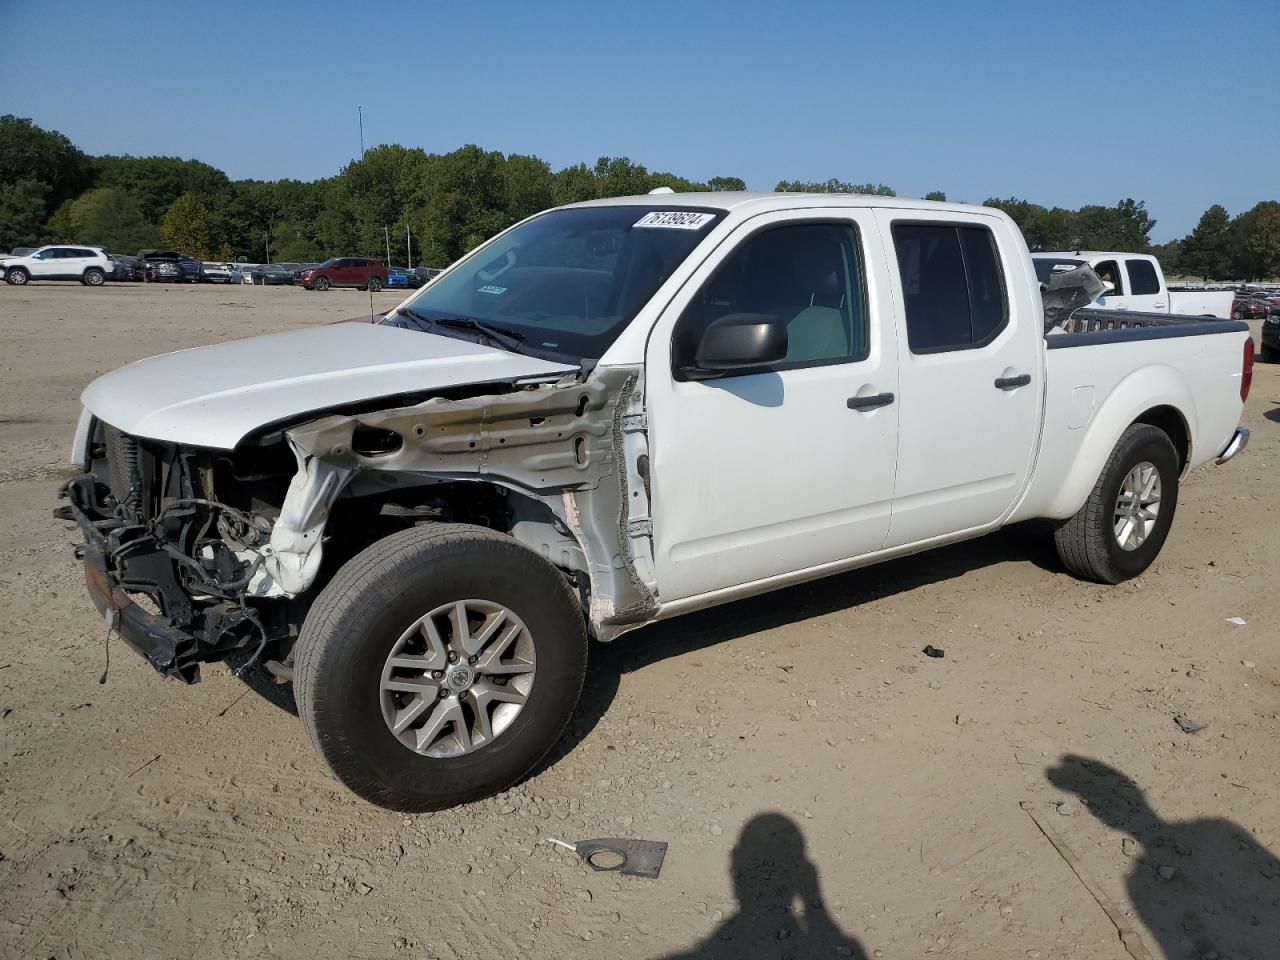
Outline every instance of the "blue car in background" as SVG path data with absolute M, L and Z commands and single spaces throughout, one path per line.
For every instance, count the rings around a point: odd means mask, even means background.
M 386 286 L 389 288 L 407 288 L 410 286 L 409 273 L 405 268 L 396 266 L 390 266 L 387 270 L 387 277 Z

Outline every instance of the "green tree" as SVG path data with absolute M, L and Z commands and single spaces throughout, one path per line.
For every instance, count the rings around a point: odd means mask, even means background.
M 1187 272 L 1183 264 L 1183 258 L 1184 240 L 1173 240 L 1165 243 L 1152 245 L 1149 252 L 1157 258 L 1166 277 L 1178 276 Z
M 507 157 L 503 171 L 506 191 L 506 216 L 511 223 L 516 222 L 555 205 L 554 179 L 549 164 L 536 157 L 511 154 Z
M 737 177 L 718 177 L 711 177 L 707 183 L 709 190 L 717 192 L 722 191 L 746 191 L 746 186 L 745 181 Z
M 49 228 L 45 224 L 46 198 L 51 188 L 45 183 L 31 179 L 21 179 L 0 188 L 0 250 L 7 252 L 15 246 L 36 246 L 52 240 Z
M 896 193 L 890 186 L 869 183 L 857 184 L 841 181 L 834 178 L 824 182 L 781 181 L 775 186 L 775 190 L 781 192 L 829 193 L 847 193 L 896 197 Z
M 1070 211 L 1059 208 L 1048 209 L 1041 205 L 1013 197 L 1007 199 L 989 198 L 982 205 L 1000 209 L 1011 217 L 1022 233 L 1031 251 L 1051 251 L 1071 248 L 1074 241 L 1072 234 L 1073 226 L 1073 216 Z
M 0 117 L 0 193 L 8 193 L 20 183 L 31 181 L 44 184 L 47 189 L 43 194 L 45 214 L 73 198 L 90 184 L 89 159 L 63 135 L 55 131 L 47 131 L 35 125 L 30 119 L 5 115 Z M 29 202 L 33 194 L 31 186 L 21 187 L 24 198 L 19 205 Z
M 103 246 L 114 252 L 131 253 L 141 248 L 154 247 L 160 242 L 161 232 L 155 224 L 146 220 L 137 201 L 126 193 L 111 187 L 100 187 L 87 192 L 68 204 L 55 215 L 55 220 L 66 225 L 61 231 L 66 238 L 74 242 Z
M 98 185 L 114 187 L 136 197 L 145 218 L 154 222 L 161 220 L 174 202 L 184 194 L 191 194 L 208 205 L 214 205 L 231 194 L 230 182 L 225 173 L 203 162 L 172 157 L 105 156 L 97 159 Z
M 1150 245 L 1149 234 L 1157 222 L 1148 215 L 1143 202 L 1126 199 L 1112 207 L 1090 205 L 1082 207 L 1075 212 L 1072 225 L 1075 236 L 1074 246 L 1078 249 L 1110 250 L 1132 252 L 1146 252 Z
M 559 205 L 596 199 L 598 186 L 594 172 L 584 164 L 580 163 L 563 169 L 553 175 L 553 197 L 555 204 Z
M 1229 229 L 1230 219 L 1228 212 L 1223 206 L 1215 204 L 1205 211 L 1194 230 L 1183 240 L 1180 262 L 1180 267 L 1185 273 L 1206 279 L 1227 277 L 1230 271 Z
M 165 215 L 161 225 L 162 236 L 166 245 L 198 259 L 210 259 L 219 242 L 218 227 L 210 210 L 199 198 L 192 194 L 184 194 L 175 200 Z
M 937 190 L 926 193 L 923 199 L 930 201 L 934 201 L 945 202 L 947 198 L 945 192 Z
M 1259 280 L 1270 279 L 1280 276 L 1280 201 L 1263 201 L 1237 217 L 1231 224 L 1229 244 L 1232 268 L 1237 278 L 1248 280 Z

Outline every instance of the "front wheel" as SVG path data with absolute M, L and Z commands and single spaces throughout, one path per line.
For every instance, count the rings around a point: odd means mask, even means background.
M 370 546 L 344 565 L 310 609 L 295 649 L 295 696 L 307 734 L 334 774 L 355 793 L 379 806 L 408 811 L 439 809 L 490 795 L 516 783 L 550 750 L 566 726 L 580 696 L 587 659 L 587 639 L 581 607 L 564 576 L 546 560 L 508 536 L 468 524 L 433 524 L 397 533 Z
M 11 285 L 19 286 L 27 284 L 30 278 L 29 273 L 24 269 L 19 267 L 15 267 L 9 269 L 6 273 L 6 282 Z
M 1264 343 L 1260 347 L 1260 358 L 1263 362 L 1270 363 L 1280 363 L 1280 348 Z
M 82 279 L 82 283 L 87 286 L 99 286 L 103 284 L 105 280 L 105 272 L 99 268 L 89 268 L 84 273 Z
M 377 277 L 371 277 L 368 282 L 368 290 L 374 293 L 379 292 L 383 286 L 381 279 Z
M 314 280 L 314 289 L 321 291 L 326 291 L 330 289 L 331 284 L 329 278 L 322 276 Z
M 1123 432 L 1084 506 L 1054 532 L 1059 557 L 1070 572 L 1084 579 L 1114 584 L 1140 575 L 1155 560 L 1167 536 L 1177 504 L 1179 473 L 1179 457 L 1167 433 L 1154 426 L 1136 422 Z

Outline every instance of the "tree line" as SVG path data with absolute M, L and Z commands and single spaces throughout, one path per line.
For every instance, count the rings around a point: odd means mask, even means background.
M 644 193 L 661 186 L 678 192 L 746 189 L 742 178 L 720 175 L 703 182 L 649 169 L 625 157 L 605 157 L 556 170 L 536 156 L 486 151 L 472 144 L 442 155 L 396 145 L 377 146 L 330 177 L 317 180 L 234 180 L 208 163 L 173 157 L 90 156 L 57 131 L 44 130 L 25 117 L 0 116 L 0 249 L 54 242 L 98 244 L 120 254 L 165 245 L 202 259 L 311 262 L 333 255 L 385 255 L 385 231 L 391 232 L 393 259 L 401 260 L 406 232 L 412 237 L 415 262 L 444 266 L 511 223 L 551 206 L 590 199 Z M 1154 248 L 1149 239 L 1154 223 L 1143 202 L 1127 198 L 1110 207 L 1050 208 L 1015 198 L 988 198 L 984 204 L 1005 210 L 1018 223 L 1033 250 L 1109 249 L 1157 253 L 1167 273 L 1216 278 L 1254 279 L 1280 274 L 1280 202 L 1266 201 L 1232 219 L 1219 204 L 1209 208 L 1189 236 Z M 817 182 L 780 180 L 775 190 L 896 195 L 889 185 L 832 180 Z M 933 190 L 924 199 L 946 200 L 946 193 Z

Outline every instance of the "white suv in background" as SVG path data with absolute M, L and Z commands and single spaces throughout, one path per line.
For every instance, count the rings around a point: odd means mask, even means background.
M 73 279 L 90 286 L 102 285 L 114 272 L 114 263 L 102 247 L 50 245 L 39 248 L 26 256 L 5 258 L 0 264 L 4 271 L 4 278 L 10 285 L 24 285 L 32 280 Z

